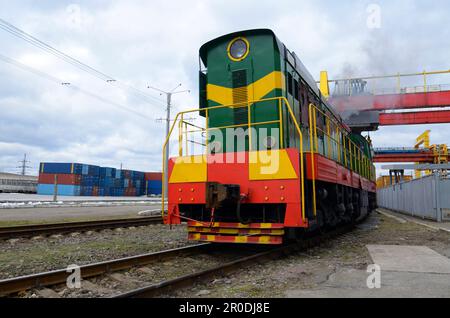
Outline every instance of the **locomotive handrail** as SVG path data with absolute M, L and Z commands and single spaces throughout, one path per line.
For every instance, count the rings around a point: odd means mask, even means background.
M 314 216 L 317 216 L 316 193 L 316 183 L 314 155 L 316 153 L 320 153 L 319 148 L 318 136 L 317 132 L 320 131 L 327 140 L 327 154 L 325 154 L 325 149 L 323 149 L 323 154 L 330 159 L 335 160 L 349 169 L 348 161 L 350 161 L 350 169 L 373 181 L 374 172 L 369 159 L 356 144 L 348 137 L 348 133 L 344 135 L 341 125 L 322 110 L 313 104 L 309 104 L 309 105 L 309 130 L 310 148 L 312 171 L 313 210 Z M 317 127 L 317 112 L 321 113 L 326 118 L 326 131 Z M 335 143 L 337 147 L 337 159 L 330 155 L 330 145 L 331 141 Z M 339 140 L 334 137 L 331 132 L 330 121 L 336 125 L 336 130 Z M 343 146 L 344 154 L 343 158 L 341 158 L 341 141 Z M 348 149 L 346 149 L 348 143 Z
M 320 152 L 318 148 L 318 142 L 317 131 L 321 132 L 326 137 L 328 146 L 327 149 L 327 154 L 323 153 L 330 159 L 333 159 L 347 167 L 348 167 L 348 163 L 347 156 L 350 157 L 350 168 L 360 174 L 369 179 L 373 179 L 373 171 L 372 171 L 369 158 L 365 155 L 358 145 L 349 138 L 347 134 L 343 133 L 343 131 L 338 124 L 335 131 L 338 135 L 340 133 L 343 139 L 342 141 L 335 138 L 331 133 L 330 122 L 331 121 L 337 124 L 330 116 L 313 104 L 310 104 L 310 125 L 315 130 L 310 132 L 312 136 L 314 133 L 313 143 L 313 147 L 311 147 L 315 153 Z M 316 112 L 318 112 L 325 116 L 326 120 L 327 131 L 317 127 L 317 117 Z M 331 142 L 335 143 L 337 147 L 337 158 L 333 158 L 330 154 L 330 144 Z M 344 147 L 344 157 L 341 156 L 341 142 Z
M 300 167 L 301 181 L 302 186 L 301 191 L 302 200 L 301 207 L 302 221 L 306 221 L 305 200 L 305 192 L 304 159 L 303 134 L 289 102 L 285 97 L 272 97 L 274 98 L 269 98 L 239 103 L 187 110 L 178 113 L 175 118 L 163 145 L 163 180 L 165 179 L 168 167 L 166 167 L 166 149 L 175 127 L 181 116 L 181 120 L 179 123 L 179 153 L 181 157 L 183 153 L 182 148 L 182 139 L 183 134 L 182 127 L 184 120 L 184 115 L 189 113 L 198 112 L 204 112 L 206 119 L 206 128 L 197 127 L 199 131 L 188 131 L 191 132 L 205 132 L 207 133 L 212 130 L 242 127 L 249 127 L 266 124 L 279 123 L 280 125 L 280 149 L 284 148 L 283 133 L 284 128 L 283 119 L 283 106 L 286 107 L 287 111 L 293 122 L 299 136 Z M 247 124 L 234 125 L 208 128 L 209 118 L 209 113 L 215 110 L 227 108 L 242 108 L 247 106 L 248 114 Z M 278 101 L 278 110 L 279 120 L 263 122 L 252 123 L 251 116 L 251 105 L 270 101 Z M 165 197 L 166 185 L 164 180 L 162 186 L 162 216 L 164 219 L 165 203 Z M 250 128 L 249 135 L 249 152 L 252 149 L 251 130 Z M 206 135 L 206 153 L 208 150 L 208 145 L 209 139 Z M 172 211 L 168 211 L 169 216 Z M 188 132 L 186 128 L 186 136 Z

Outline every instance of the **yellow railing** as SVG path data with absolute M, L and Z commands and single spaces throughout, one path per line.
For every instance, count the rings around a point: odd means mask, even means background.
M 375 176 L 375 169 L 371 161 L 357 145 L 348 137 L 348 133 L 338 121 L 338 120 L 322 110 L 313 104 L 309 104 L 309 132 L 311 159 L 312 165 L 314 168 L 314 153 L 318 153 L 356 172 L 365 178 L 373 181 Z M 315 216 L 317 212 L 316 201 L 316 190 L 315 181 L 316 183 L 315 169 L 312 169 L 313 212 Z M 318 115 L 322 121 L 321 125 L 324 129 L 318 127 Z
M 188 134 L 198 133 L 205 134 L 206 143 L 202 145 L 206 148 L 202 155 L 208 154 L 209 133 L 213 130 L 218 130 L 232 128 L 249 127 L 249 151 L 252 151 L 252 127 L 271 124 L 279 124 L 280 134 L 280 149 L 284 149 L 284 128 L 283 115 L 290 116 L 299 137 L 300 167 L 302 205 L 301 209 L 303 222 L 306 220 L 305 202 L 304 169 L 304 156 L 303 135 L 299 124 L 287 99 L 283 97 L 275 97 L 255 101 L 251 101 L 244 103 L 225 105 L 212 107 L 201 109 L 194 109 L 181 112 L 177 114 L 166 139 L 163 146 L 163 180 L 166 180 L 167 169 L 166 164 L 166 150 L 174 129 L 178 125 L 179 132 L 178 134 L 179 156 L 189 155 L 188 142 Z M 248 120 L 246 124 L 242 124 L 218 127 L 208 127 L 210 113 L 217 110 L 226 108 L 247 108 L 248 116 Z M 277 101 L 278 113 L 279 119 L 277 120 L 262 122 L 252 122 L 252 106 L 262 103 L 268 105 L 270 101 Z M 206 119 L 206 125 L 204 128 L 187 122 L 183 119 L 185 115 L 191 113 L 197 113 L 204 112 Z M 162 215 L 164 218 L 165 204 L 165 197 L 166 185 L 164 181 L 162 187 Z M 186 155 L 183 149 L 183 141 L 185 143 Z M 274 107 L 274 103 L 270 103 L 270 107 Z M 188 130 L 188 127 L 193 127 L 193 130 Z
M 448 84 L 440 85 L 429 85 L 430 77 L 436 75 L 445 75 L 450 74 L 450 70 L 432 71 L 428 71 L 428 72 L 424 70 L 423 72 L 402 74 L 399 73 L 390 75 L 380 76 L 369 76 L 354 78 L 344 78 L 332 80 L 329 80 L 328 83 L 346 82 L 350 82 L 353 80 L 363 80 L 368 82 L 372 86 L 368 91 L 375 95 L 379 94 L 410 93 L 426 93 L 436 91 L 450 90 L 450 86 Z M 409 78 L 412 77 L 422 77 L 422 85 L 416 85 L 412 87 L 402 87 L 401 80 L 403 78 Z M 384 88 L 378 87 L 377 83 L 387 79 L 395 80 L 395 87 L 389 88 Z M 351 88 L 348 93 L 352 95 Z

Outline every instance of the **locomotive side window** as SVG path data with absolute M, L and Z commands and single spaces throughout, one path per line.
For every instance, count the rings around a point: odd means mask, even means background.
M 293 95 L 293 78 L 291 74 L 289 72 L 288 75 L 288 93 L 291 95 Z
M 294 80 L 294 96 L 295 100 L 299 101 L 299 82 L 296 80 Z

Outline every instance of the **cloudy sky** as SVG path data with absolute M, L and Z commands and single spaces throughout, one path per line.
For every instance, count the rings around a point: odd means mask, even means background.
M 287 46 L 299 56 L 316 79 L 321 70 L 328 70 L 331 78 L 346 75 L 372 75 L 449 69 L 450 33 L 448 15 L 450 4 L 447 0 L 429 2 L 424 0 L 372 1 L 244 1 L 240 0 L 136 1 L 44 1 L 30 0 L 12 1 L 0 0 L 0 17 L 30 34 L 121 82 L 136 88 L 148 96 L 107 83 L 0 29 L 0 55 L 17 61 L 67 83 L 72 83 L 71 87 L 25 71 L 0 60 L 0 171 L 15 172 L 18 160 L 27 152 L 34 174 L 40 161 L 72 161 L 117 167 L 122 163 L 125 168 L 141 170 L 160 170 L 161 146 L 164 134 L 164 124 L 156 121 L 165 115 L 164 97 L 147 88 L 148 84 L 169 91 L 179 83 L 193 92 L 174 96 L 175 112 L 197 105 L 198 48 L 204 43 L 220 35 L 244 29 L 257 28 L 272 28 Z M 416 136 L 426 129 L 432 129 L 432 143 L 449 143 L 450 134 L 446 125 L 431 126 L 383 128 L 372 136 L 376 146 L 412 146 Z M 380 28 L 369 28 L 371 17 L 371 4 L 379 5 L 381 21 Z M 436 82 L 450 83 L 450 78 L 438 78 Z M 93 93 L 104 100 L 87 95 L 85 91 Z M 73 90 L 74 86 L 81 88 L 83 92 Z M 115 103 L 106 103 L 104 99 Z

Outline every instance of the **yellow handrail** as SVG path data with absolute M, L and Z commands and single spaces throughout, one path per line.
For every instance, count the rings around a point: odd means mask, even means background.
M 313 212 L 315 217 L 317 214 L 316 196 L 315 173 L 315 157 L 314 159 L 315 147 L 314 142 L 315 138 L 313 138 L 313 119 L 314 117 L 314 124 L 315 122 L 315 115 L 313 118 L 314 105 L 313 104 L 309 104 L 309 125 L 310 137 L 309 135 L 310 143 L 311 164 L 312 168 L 311 170 L 312 172 L 312 179 L 313 201 Z
M 168 167 L 166 167 L 166 149 L 176 124 L 181 116 L 181 122 L 183 122 L 184 115 L 190 113 L 204 111 L 206 119 L 206 129 L 199 128 L 201 131 L 206 132 L 206 151 L 208 151 L 209 135 L 208 136 L 209 130 L 231 128 L 236 128 L 239 126 L 249 126 L 247 127 L 271 123 L 280 123 L 280 150 L 284 143 L 282 106 L 285 106 L 294 124 L 299 136 L 300 142 L 300 170 L 302 186 L 301 188 L 302 204 L 302 220 L 306 221 L 304 179 L 304 162 L 303 135 L 300 127 L 288 100 L 284 97 L 272 97 L 274 98 L 269 98 L 242 103 L 208 107 L 204 109 L 193 109 L 184 111 L 177 114 L 163 145 L 163 180 L 165 179 Z M 214 110 L 228 108 L 240 108 L 247 107 L 248 113 L 248 123 L 243 125 L 238 125 L 223 127 L 217 127 L 209 128 L 209 113 Z M 251 105 L 264 102 L 275 101 L 273 100 L 278 100 L 279 113 L 280 119 L 274 121 L 262 123 L 252 123 L 251 116 Z M 162 217 L 164 218 L 165 197 L 166 185 L 164 181 L 162 187 Z M 249 133 L 249 150 L 251 151 L 252 142 L 251 141 L 251 130 Z M 182 131 L 179 135 L 179 143 L 182 147 L 182 138 L 183 134 Z M 182 130 L 182 123 L 178 129 Z M 182 148 L 180 151 L 182 156 Z
M 328 114 L 313 104 L 309 104 L 310 124 L 310 138 L 314 140 L 312 143 L 314 147 L 311 147 L 313 153 L 320 152 L 318 148 L 318 143 L 317 132 L 319 131 L 324 137 L 323 143 L 327 145 L 327 150 L 323 149 L 323 155 L 340 163 L 368 179 L 373 181 L 373 174 L 370 160 L 368 158 L 355 142 L 354 142 L 348 137 L 348 133 L 339 122 L 338 122 L 329 114 Z M 317 113 L 324 115 L 325 119 L 325 130 L 317 127 Z M 336 145 L 338 153 L 334 159 L 333 155 L 334 151 L 331 151 L 331 143 Z M 336 136 L 332 136 L 330 122 L 336 126 Z M 341 135 L 342 137 L 342 142 L 344 146 L 344 157 L 341 156 Z M 350 166 L 348 163 L 347 155 L 349 155 Z M 314 133 L 314 138 L 311 137 Z

